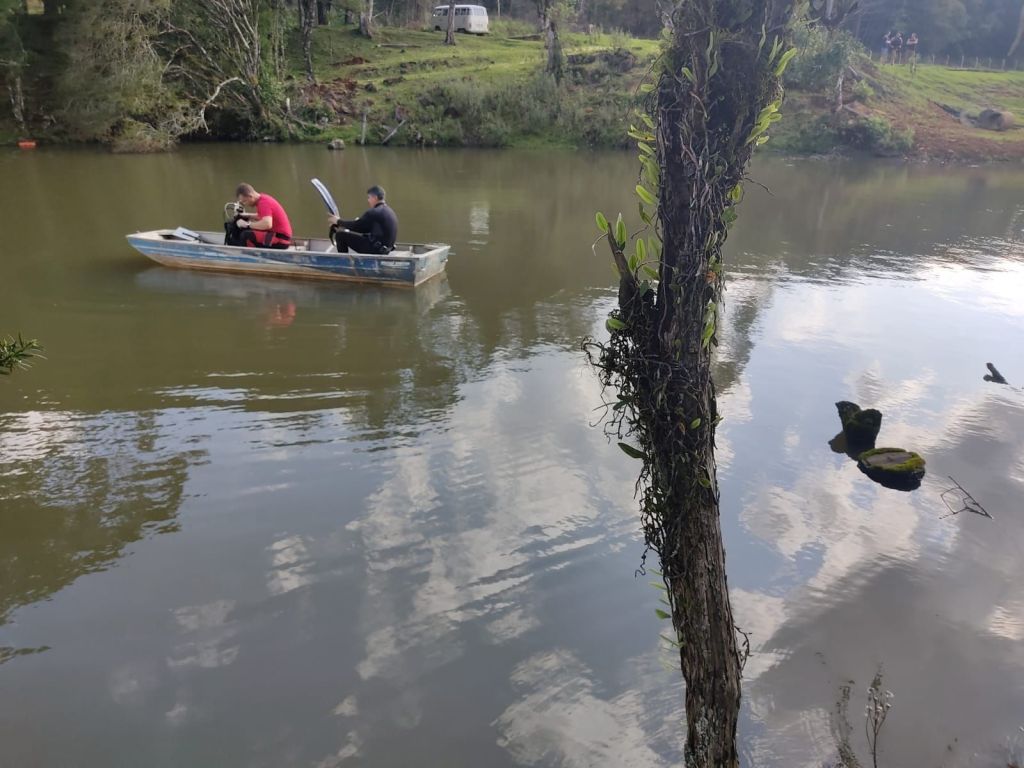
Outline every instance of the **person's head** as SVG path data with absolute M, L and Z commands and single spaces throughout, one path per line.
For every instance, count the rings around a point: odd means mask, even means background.
M 381 187 L 377 185 L 373 185 L 367 191 L 367 198 L 368 202 L 372 207 L 384 201 L 385 197 L 385 190 Z
M 255 205 L 259 197 L 259 193 L 255 190 L 253 186 L 247 183 L 240 183 L 236 189 L 236 199 L 240 203 L 251 207 Z

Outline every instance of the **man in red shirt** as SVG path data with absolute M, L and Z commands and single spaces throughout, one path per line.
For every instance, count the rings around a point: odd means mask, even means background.
M 235 189 L 238 203 L 257 210 L 255 214 L 250 213 L 244 214 L 235 222 L 240 231 L 240 244 L 244 246 L 285 249 L 292 245 L 292 229 L 288 216 L 279 202 L 269 194 L 257 192 L 250 184 L 242 183 Z

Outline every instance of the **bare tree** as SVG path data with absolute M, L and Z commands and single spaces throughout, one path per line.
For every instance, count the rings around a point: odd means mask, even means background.
M 826 30 L 829 44 L 834 45 L 839 31 L 848 18 L 860 8 L 860 0 L 810 0 L 809 9 L 810 18 Z M 838 113 L 842 109 L 844 101 L 844 87 L 847 67 L 844 63 L 839 69 L 834 89 L 834 112 Z
M 648 547 L 659 555 L 685 687 L 686 725 L 685 765 L 689 768 L 733 768 L 739 764 L 736 743 L 742 661 L 730 604 L 720 523 L 714 445 L 719 415 L 710 367 L 722 287 L 722 249 L 742 195 L 742 184 L 750 156 L 779 116 L 782 71 L 795 52 L 787 42 L 801 0 L 676 0 L 670 10 L 668 43 L 658 62 L 657 85 L 632 133 L 641 151 L 641 184 L 636 189 L 650 237 L 636 236 L 635 252 L 627 256 L 627 229 L 622 219 L 612 226 L 600 215 L 597 223 L 605 231 L 620 278 L 618 306 L 609 319 L 610 342 L 586 344 L 605 384 L 617 390 L 617 401 L 609 404 L 607 430 L 620 439 L 624 451 L 641 460 L 641 518 Z
M 318 18 L 317 0 L 298 0 L 300 32 L 305 67 L 308 80 L 312 83 L 317 83 L 314 71 L 312 51 L 312 34 Z
M 250 113 L 257 123 L 266 116 L 266 106 L 261 83 L 262 71 L 262 38 L 259 26 L 260 13 L 259 0 L 177 0 L 172 18 L 165 22 L 161 38 L 168 61 L 168 69 L 186 85 L 186 91 L 194 96 L 216 93 L 224 101 Z M 200 103 L 210 106 L 204 98 Z
M 1024 5 L 1022 5 L 1018 27 L 1017 33 L 1013 42 L 1007 54 L 1008 58 L 1013 56 L 1020 44 L 1024 38 Z
M 446 31 L 445 44 L 454 46 L 456 44 L 455 29 L 455 16 L 456 4 L 455 0 L 450 0 L 447 16 L 447 27 Z
M 564 62 L 560 39 L 558 34 L 559 22 L 562 16 L 563 6 L 559 0 L 535 0 L 535 4 L 538 14 L 541 32 L 544 36 L 546 53 L 546 60 L 545 71 L 554 77 L 556 81 L 562 81 Z
M 359 16 L 359 29 L 362 36 L 369 38 L 373 38 L 373 26 L 374 0 L 362 0 L 362 4 Z

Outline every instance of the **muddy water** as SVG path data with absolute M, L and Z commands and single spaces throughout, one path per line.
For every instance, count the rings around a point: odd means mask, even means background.
M 0 385 L 0 765 L 195 766 L 659 766 L 680 762 L 681 693 L 670 653 L 658 646 L 657 592 L 634 573 L 642 553 L 631 492 L 636 467 L 593 428 L 601 391 L 576 350 L 615 299 L 606 255 L 591 253 L 594 209 L 632 211 L 633 160 L 614 154 L 360 151 L 201 146 L 161 157 L 117 157 L 80 151 L 0 155 L 0 208 L 5 215 L 0 333 L 26 332 L 45 342 L 47 359 Z M 844 728 L 833 712 L 849 684 L 850 746 L 865 759 L 863 692 L 880 665 L 895 702 L 881 739 L 882 766 L 1000 766 L 1024 751 L 1024 344 L 1024 174 L 1013 168 L 934 169 L 762 160 L 753 173 L 772 193 L 752 187 L 730 245 L 726 314 L 718 368 L 723 522 L 736 618 L 751 637 L 741 736 L 747 765 L 824 765 L 834 763 Z M 221 206 L 242 178 L 280 197 L 300 234 L 323 230 L 323 213 L 307 179 L 325 179 L 348 213 L 357 210 L 369 183 L 384 184 L 401 218 L 403 240 L 448 240 L 455 248 L 446 279 L 406 292 L 177 272 L 150 265 L 122 241 L 125 233 L 162 226 L 218 227 Z M 921 489 L 907 495 L 875 485 L 827 444 L 839 428 L 833 402 L 848 398 L 885 412 L 881 441 L 922 452 L 930 470 Z M 950 510 L 950 475 L 972 492 L 991 517 Z M 996 362 L 1011 386 L 982 381 L 987 361 Z

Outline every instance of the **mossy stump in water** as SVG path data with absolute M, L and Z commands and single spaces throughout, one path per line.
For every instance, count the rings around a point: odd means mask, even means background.
M 873 447 L 881 427 L 882 415 L 877 409 L 861 409 L 857 404 L 847 401 L 839 401 L 836 405 L 847 440 L 849 445 L 867 448 Z
M 901 490 L 913 490 L 919 487 L 925 474 L 925 461 L 921 456 L 913 452 L 898 448 L 876 448 L 862 453 L 858 458 L 858 467 L 873 480 L 886 487 Z

